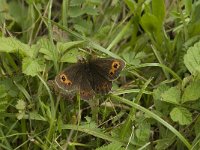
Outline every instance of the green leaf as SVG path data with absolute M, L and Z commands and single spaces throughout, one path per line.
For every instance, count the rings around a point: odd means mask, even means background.
M 169 109 L 170 111 L 171 104 L 167 103 L 168 102 L 163 102 L 162 99 L 161 95 L 170 88 L 166 85 L 164 84 L 159 85 L 155 90 L 154 88 L 153 92 L 154 104 L 157 111 L 159 111 L 163 113 L 161 114 L 168 115 L 169 113 Z
M 149 33 L 158 32 L 160 29 L 161 25 L 157 17 L 149 13 L 147 13 L 143 15 L 141 19 L 141 24 L 144 30 Z
M 198 22 L 199 22 L 200 18 L 200 3 L 197 3 L 193 9 L 191 17 L 191 22 L 192 24 Z
M 45 121 L 47 120 L 42 116 L 39 114 L 38 113 L 38 112 L 33 111 L 35 112 L 30 112 L 27 117 L 26 119 L 36 120 Z
M 88 34 L 92 32 L 93 24 L 91 20 L 78 19 L 76 22 L 76 25 L 75 23 L 74 28 L 78 31 L 82 33 Z
M 0 84 L 0 112 L 4 112 L 7 108 L 8 104 L 8 99 L 9 101 L 7 94 L 8 96 L 5 86 Z M 1 119 L 1 115 L 0 117 Z
M 64 62 L 73 63 L 77 62 L 77 58 L 80 56 L 81 58 L 84 54 L 85 53 L 78 51 L 80 50 L 74 49 L 72 49 L 70 50 L 63 55 L 60 60 L 60 62 Z
M 18 100 L 16 105 L 16 109 L 20 110 L 24 110 L 26 106 L 26 103 L 22 100 Z
M 194 129 L 195 132 L 195 134 L 197 137 L 200 133 L 200 117 L 198 117 L 195 123 L 194 127 L 195 131 Z
M 27 75 L 34 76 L 36 76 L 39 72 L 43 71 L 44 67 L 43 65 L 44 65 L 43 61 L 39 59 L 34 59 L 27 57 L 23 59 L 22 66 L 22 72 Z
M 9 38 L 1 37 L 0 38 L 0 52 L 13 53 L 19 53 L 26 56 L 30 56 L 31 57 L 33 53 L 32 52 L 30 46 L 27 45 L 19 41 L 14 38 L 10 37 Z
M 124 59 L 126 62 L 135 66 L 139 65 L 141 63 L 142 59 L 144 59 L 146 56 L 147 55 L 143 52 L 138 52 L 137 54 L 134 52 L 124 52 L 122 55 Z
M 22 7 L 22 4 L 21 4 L 16 1 L 10 1 L 9 4 L 9 12 L 10 14 L 13 18 L 18 24 L 19 25 L 23 28 L 23 26 L 25 22 L 27 15 L 28 11 L 27 7 Z
M 184 57 L 184 63 L 185 65 L 192 75 L 195 75 L 200 73 L 200 42 L 197 43 L 193 46 L 188 49 L 187 52 Z
M 98 13 L 97 9 L 92 6 L 86 6 L 84 9 L 86 14 L 94 16 L 94 15 L 98 15 Z
M 192 6 L 192 1 L 188 0 L 184 0 L 184 2 L 186 10 L 187 15 L 190 15 L 191 14 Z
M 102 4 L 102 1 L 100 0 L 88 0 L 88 2 L 94 4 L 98 5 Z
M 172 87 L 163 93 L 161 95 L 163 101 L 168 102 L 174 104 L 179 104 L 180 100 L 181 92 L 179 88 L 177 87 Z
M 170 145 L 174 143 L 172 142 L 174 142 L 176 138 L 170 138 L 172 137 L 168 138 L 160 139 L 156 140 L 156 144 L 157 143 L 155 147 L 156 150 L 163 150 L 169 148 Z
M 173 121 L 177 122 L 181 125 L 187 125 L 191 123 L 192 121 L 192 115 L 186 108 L 180 107 L 176 107 L 170 112 L 170 116 Z
M 152 0 L 152 9 L 153 15 L 155 15 L 159 20 L 161 24 L 163 23 L 165 15 L 165 1 L 163 0 Z
M 57 48 L 62 52 L 60 53 L 65 53 L 67 49 L 68 50 L 76 47 L 82 46 L 80 45 L 84 43 L 84 41 L 73 41 L 71 42 L 64 43 L 60 42 L 57 43 Z
M 185 89 L 183 95 L 182 100 L 183 104 L 185 102 L 191 101 L 194 101 L 200 98 L 200 80 L 196 81 L 194 81 L 188 85 Z
M 124 148 L 122 148 L 122 144 L 118 142 L 113 142 L 107 145 L 105 145 L 96 149 L 97 150 L 124 150 Z
M 86 0 L 71 0 L 70 2 L 70 6 L 78 6 L 82 5 L 85 1 Z
M 40 53 L 44 54 L 45 59 L 49 60 L 53 60 L 54 58 L 52 50 L 50 41 L 49 40 L 45 38 L 41 38 L 37 43 L 38 44 L 35 44 L 40 46 L 39 51 Z
M 79 6 L 73 6 L 72 8 L 72 5 L 69 9 L 69 16 L 72 17 L 78 17 L 84 14 L 85 12 L 85 10 Z
M 125 3 L 131 11 L 132 13 L 136 13 L 134 12 L 135 10 L 135 6 L 136 8 L 135 3 L 135 2 L 131 0 L 124 0 Z
M 136 131 L 136 134 L 137 138 L 141 141 L 148 141 L 150 134 L 150 124 L 145 121 L 142 121 L 139 125 L 138 129 L 136 129 L 135 133 Z

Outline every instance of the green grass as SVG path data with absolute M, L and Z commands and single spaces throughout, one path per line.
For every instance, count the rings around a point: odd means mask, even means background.
M 47 1 L 43 0 L 15 1 L 0 0 L 0 7 L 0 127 L 0 149 L 10 150 L 45 149 L 67 149 L 71 150 L 86 149 L 108 150 L 135 149 L 143 150 L 147 149 L 168 150 L 187 149 L 198 150 L 200 146 L 200 119 L 199 115 L 200 109 L 200 35 L 200 2 L 183 0 L 170 2 L 162 0 L 140 0 L 136 1 L 128 0 L 113 0 L 109 1 L 103 0 L 79 0 Z M 72 100 L 67 97 L 68 93 L 63 90 L 61 94 L 50 83 L 60 71 L 72 63 L 76 63 L 78 57 L 89 57 L 87 56 L 121 58 L 126 62 L 126 66 L 117 80 L 113 82 L 112 94 L 104 95 L 96 95 L 94 99 L 83 101 L 78 93 Z

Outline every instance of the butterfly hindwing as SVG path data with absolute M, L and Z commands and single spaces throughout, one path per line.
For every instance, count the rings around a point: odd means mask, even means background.
M 99 74 L 94 70 L 91 70 L 91 77 L 89 78 L 90 84 L 92 87 L 92 89 L 96 92 L 94 93 L 101 94 L 105 94 L 109 93 L 110 89 L 111 91 L 112 85 L 112 81 L 107 80 L 107 79 Z

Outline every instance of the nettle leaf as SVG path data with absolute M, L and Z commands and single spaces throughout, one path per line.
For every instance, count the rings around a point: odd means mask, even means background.
M 68 51 L 61 57 L 60 62 L 64 62 L 73 63 L 77 62 L 77 58 L 80 56 L 81 57 L 85 55 L 82 51 L 81 53 L 78 49 L 72 49 Z
M 43 71 L 44 67 L 44 62 L 40 59 L 35 59 L 28 57 L 27 57 L 23 59 L 22 64 L 22 72 L 27 75 L 34 76 L 36 76 L 39 72 Z
M 70 49 L 81 46 L 82 43 L 83 45 L 84 41 L 71 41 L 73 42 L 62 43 L 64 42 L 59 42 L 57 43 L 57 47 L 61 52 L 62 53 L 63 53 Z
M 30 56 L 30 58 L 33 54 L 31 50 L 30 46 L 27 45 L 19 41 L 14 38 L 10 37 L 9 38 L 1 37 L 0 38 L 0 52 L 13 53 L 19 53 L 26 56 Z
M 178 122 L 179 122 L 180 125 L 187 125 L 191 123 L 192 121 L 192 115 L 186 108 L 180 107 L 176 107 L 170 112 L 170 116 L 173 121 Z
M 194 81 L 189 84 L 185 89 L 182 97 L 182 101 L 183 103 L 186 102 L 190 101 L 194 101 L 200 98 L 200 80 L 196 81 Z
M 174 104 L 179 104 L 181 95 L 181 92 L 179 88 L 177 87 L 171 87 L 171 88 L 167 90 L 163 93 L 161 95 L 162 100 L 166 102 L 168 102 Z
M 37 43 L 37 45 L 40 45 L 39 52 L 43 54 L 44 54 L 44 58 L 48 60 L 53 60 L 54 56 L 53 58 L 53 54 L 50 41 L 49 40 L 45 38 L 41 38 Z
M 200 42 L 196 43 L 193 47 L 190 47 L 187 51 L 187 52 L 184 57 L 184 63 L 187 68 L 190 72 L 191 74 L 195 75 L 200 73 Z

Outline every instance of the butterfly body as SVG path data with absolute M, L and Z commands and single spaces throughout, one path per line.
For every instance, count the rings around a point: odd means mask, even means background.
M 80 95 L 82 99 L 87 99 L 85 100 L 92 98 L 95 94 L 105 94 L 109 93 L 112 87 L 112 81 L 116 79 L 121 71 L 125 66 L 125 62 L 119 59 L 109 58 L 98 58 L 100 59 L 95 59 L 87 62 L 85 61 L 79 61 L 79 62 L 68 67 L 59 74 L 56 76 L 55 81 L 58 87 L 65 90 L 69 92 L 78 91 L 80 92 Z

